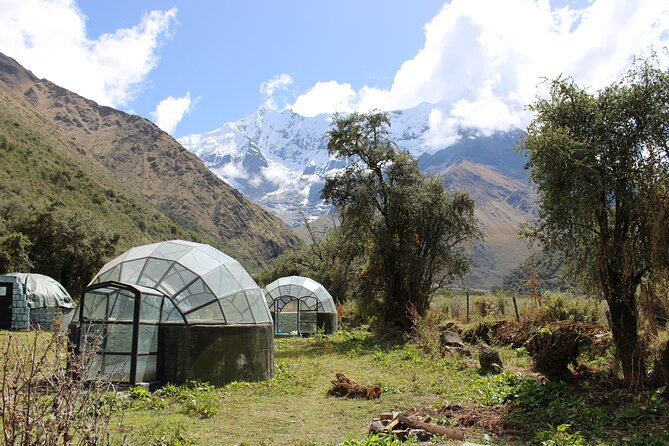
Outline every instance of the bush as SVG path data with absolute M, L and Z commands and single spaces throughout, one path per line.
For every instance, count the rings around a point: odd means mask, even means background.
M 537 330 L 527 342 L 527 348 L 533 360 L 535 369 L 549 379 L 556 380 L 569 378 L 571 374 L 568 369 L 569 364 L 575 365 L 581 348 L 589 340 L 582 325 L 567 321 L 561 321 L 549 324 Z
M 477 322 L 466 327 L 463 334 L 463 340 L 471 344 L 474 344 L 484 342 L 490 345 L 497 345 L 502 343 L 499 334 L 507 328 L 510 324 L 510 322 L 505 320 L 497 320 L 489 318 L 485 318 L 477 321 Z
M 601 313 L 599 301 L 593 299 L 578 297 L 565 293 L 548 293 L 544 303 L 531 318 L 537 326 L 544 325 L 551 322 L 560 321 L 569 321 L 577 323 L 592 324 L 596 324 L 601 323 Z
M 412 340 L 416 345 L 434 358 L 441 357 L 441 333 L 443 329 L 442 324 L 445 318 L 445 316 L 443 312 L 430 308 L 424 316 L 419 316 L 416 311 L 412 313 L 414 324 L 412 336 Z
M 9 334 L 2 349 L 1 392 L 0 416 L 3 426 L 4 444 L 11 445 L 56 444 L 79 445 L 106 445 L 111 443 L 108 427 L 111 416 L 115 408 L 114 402 L 116 390 L 107 377 L 100 375 L 84 380 L 90 361 L 94 360 L 96 349 L 92 348 L 80 355 L 75 355 L 67 348 L 65 332 L 57 327 L 53 333 L 31 332 L 24 335 Z
M 579 431 L 570 432 L 571 428 L 569 424 L 562 424 L 557 426 L 554 430 L 544 431 L 539 433 L 538 436 L 541 441 L 541 446 L 586 446 L 587 443 Z

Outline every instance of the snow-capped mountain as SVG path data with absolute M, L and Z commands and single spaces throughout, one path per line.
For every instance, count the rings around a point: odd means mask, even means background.
M 321 202 L 319 195 L 322 184 L 321 176 L 326 172 L 341 165 L 338 161 L 329 159 L 324 136 L 329 127 L 328 117 L 324 115 L 314 118 L 306 118 L 289 111 L 281 111 L 262 108 L 250 116 L 233 122 L 228 122 L 218 129 L 202 134 L 188 135 L 178 139 L 183 146 L 201 158 L 212 171 L 236 188 L 277 215 L 289 224 L 294 225 L 300 222 L 299 211 L 303 210 L 309 215 L 323 215 L 329 208 Z
M 222 127 L 206 133 L 188 135 L 177 139 L 183 146 L 201 158 L 214 173 L 255 201 L 267 208 L 292 226 L 302 223 L 301 212 L 312 218 L 327 214 L 331 209 L 319 198 L 325 175 L 344 166 L 344 162 L 329 157 L 326 149 L 327 141 L 325 135 L 330 126 L 331 114 L 307 118 L 287 110 L 279 111 L 262 107 L 256 112 L 240 120 L 226 123 Z M 436 105 L 422 104 L 413 109 L 391 112 L 391 137 L 402 148 L 421 158 L 421 164 L 426 169 L 459 155 L 458 145 L 469 150 L 474 140 L 490 141 L 475 132 L 461 132 L 461 140 L 454 145 L 454 149 L 443 151 L 444 147 L 434 144 L 429 122 L 430 114 L 434 112 Z
M 534 193 L 527 181 L 527 173 L 524 169 L 525 159 L 513 150 L 523 132 L 518 130 L 488 134 L 472 129 L 460 129 L 454 136 L 434 127 L 434 113 L 443 112 L 438 105 L 422 104 L 414 108 L 388 113 L 391 121 L 390 136 L 400 147 L 418 158 L 420 167 L 424 172 L 441 176 L 446 189 L 466 190 L 476 199 L 476 214 L 486 234 L 486 241 L 474 248 L 478 266 L 469 279 L 469 286 L 489 287 L 527 256 L 527 247 L 515 237 L 518 226 L 535 215 Z M 303 224 L 303 215 L 312 220 L 327 213 L 332 209 L 319 198 L 325 176 L 345 166 L 345 162 L 328 156 L 326 133 L 330 127 L 331 115 L 304 117 L 289 110 L 280 111 L 262 108 L 246 118 L 226 123 L 221 127 L 208 133 L 188 135 L 177 139 L 183 146 L 200 157 L 213 172 L 292 226 Z

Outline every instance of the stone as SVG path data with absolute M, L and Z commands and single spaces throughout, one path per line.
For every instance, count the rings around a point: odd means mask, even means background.
M 498 352 L 487 344 L 486 343 L 482 343 L 479 349 L 479 360 L 481 371 L 485 372 L 489 372 L 500 373 L 503 371 L 503 365 L 502 361 Z
M 441 332 L 440 343 L 442 351 L 449 353 L 455 352 L 461 356 L 471 357 L 471 353 L 468 348 L 467 348 L 458 334 L 449 330 L 445 330 Z

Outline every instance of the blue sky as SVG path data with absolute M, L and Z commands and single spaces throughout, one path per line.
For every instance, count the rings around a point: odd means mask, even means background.
M 216 1 L 68 0 L 0 0 L 0 50 L 34 72 L 95 101 L 147 117 L 175 136 L 212 130 L 225 122 L 242 118 L 262 106 L 288 108 L 307 116 L 335 111 L 408 108 L 423 102 L 446 104 L 430 118 L 434 133 L 445 137 L 461 125 L 493 130 L 526 125 L 530 116 L 523 106 L 541 92 L 540 79 L 565 73 L 596 89 L 610 82 L 627 66 L 632 56 L 669 46 L 669 2 L 653 0 L 589 0 L 570 1 L 526 0 L 453 0 L 449 2 L 430 0 L 339 0 L 335 2 L 299 0 Z

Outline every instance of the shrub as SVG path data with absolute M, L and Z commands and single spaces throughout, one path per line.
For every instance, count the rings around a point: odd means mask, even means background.
M 442 326 L 445 316 L 443 312 L 430 308 L 424 316 L 420 316 L 417 312 L 413 311 L 412 316 L 414 323 L 412 337 L 415 344 L 433 357 L 441 357 L 441 344 L 440 337 L 442 330 Z
M 510 323 L 505 320 L 497 320 L 490 318 L 484 318 L 477 321 L 477 322 L 466 327 L 463 334 L 463 340 L 472 344 L 483 342 L 492 345 L 500 344 L 499 333 L 507 328 Z
M 538 434 L 542 446 L 586 446 L 587 443 L 579 431 L 570 432 L 571 428 L 570 424 L 562 424 L 553 429 L 547 431 L 543 431 Z
M 593 299 L 578 297 L 565 293 L 548 293 L 543 305 L 538 310 L 533 318 L 534 322 L 538 326 L 557 321 L 568 321 L 587 324 L 596 324 L 601 322 L 601 312 L 599 302 Z
M 415 437 L 409 437 L 404 440 L 400 439 L 396 436 L 391 434 L 373 434 L 363 440 L 345 440 L 341 446 L 384 446 L 405 445 L 409 445 L 415 443 Z
M 576 363 L 581 347 L 589 340 L 581 325 L 568 321 L 552 322 L 537 330 L 527 342 L 527 348 L 533 360 L 535 369 L 549 379 L 565 379 L 571 376 L 567 365 Z
M 90 362 L 94 360 L 96 349 L 92 348 L 79 355 L 75 355 L 67 348 L 65 332 L 57 327 L 52 333 L 33 332 L 20 336 L 11 333 L 2 348 L 1 393 L 0 416 L 3 426 L 4 444 L 11 445 L 53 444 L 82 445 L 106 445 L 111 443 L 108 427 L 111 416 L 115 409 L 114 398 L 116 390 L 106 376 L 99 375 L 92 377 L 86 375 Z

